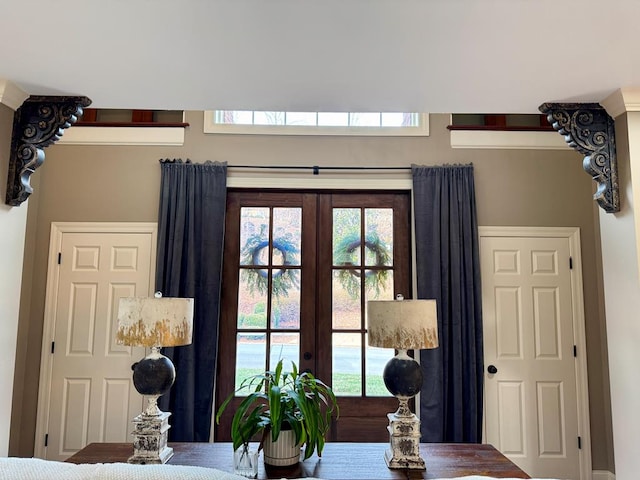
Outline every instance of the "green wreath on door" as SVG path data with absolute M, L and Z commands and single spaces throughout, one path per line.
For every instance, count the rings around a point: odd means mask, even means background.
M 357 254 L 361 252 L 361 238 L 359 233 L 352 233 L 345 236 L 336 243 L 333 250 L 333 261 L 335 266 L 347 266 L 356 264 Z M 373 265 L 366 265 L 366 267 L 374 266 L 379 267 L 390 265 L 391 256 L 389 252 L 389 248 L 379 237 L 375 232 L 367 233 L 364 240 L 365 258 L 367 249 L 374 254 L 375 260 Z M 338 280 L 347 293 L 354 299 L 360 298 L 361 268 L 335 270 Z M 369 269 L 365 270 L 364 287 L 366 292 L 374 292 L 377 297 L 385 289 L 390 269 Z M 360 265 L 365 261 L 360 257 Z
M 279 252 L 282 257 L 282 264 L 272 270 L 272 297 L 287 297 L 290 289 L 300 287 L 300 270 L 286 267 L 292 265 L 300 265 L 299 258 L 300 252 L 290 238 L 282 237 L 274 239 L 272 246 L 273 250 Z M 345 236 L 337 242 L 333 250 L 333 264 L 337 266 L 344 266 L 355 265 L 356 259 L 361 247 L 360 235 L 353 233 Z M 269 249 L 269 241 L 259 234 L 248 238 L 241 251 L 242 265 L 260 266 L 265 264 L 259 261 L 264 249 Z M 372 252 L 376 258 L 373 266 L 389 266 L 391 257 L 388 246 L 374 233 L 370 233 L 365 236 L 364 249 Z M 268 270 L 257 268 L 241 269 L 241 276 L 246 282 L 251 293 L 257 292 L 264 295 L 268 290 Z M 360 298 L 361 268 L 335 270 L 338 280 L 347 293 L 353 298 Z M 390 270 L 386 269 L 375 270 L 367 269 L 365 275 L 364 284 L 366 292 L 375 292 L 376 296 L 385 289 Z

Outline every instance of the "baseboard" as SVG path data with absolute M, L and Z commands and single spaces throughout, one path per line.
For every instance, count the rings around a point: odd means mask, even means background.
M 611 473 L 612 472 L 599 470 L 597 471 L 593 471 L 592 474 L 592 480 L 615 480 L 615 474 Z

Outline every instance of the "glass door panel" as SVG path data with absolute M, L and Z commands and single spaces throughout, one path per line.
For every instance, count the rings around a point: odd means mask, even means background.
M 358 333 L 333 333 L 332 338 L 332 364 L 333 368 L 332 377 L 332 387 L 336 396 L 362 396 L 363 392 L 362 387 L 362 336 Z
M 393 299 L 393 208 L 370 208 L 332 208 L 333 277 L 332 290 L 332 330 L 333 360 L 332 383 L 341 387 L 337 394 L 348 396 L 368 396 L 372 390 L 379 396 L 389 396 L 387 390 L 373 387 L 382 385 L 382 369 L 393 353 L 382 349 L 374 349 L 368 346 L 366 340 L 366 300 Z
M 258 373 L 274 365 L 281 358 L 298 362 L 300 346 L 300 278 L 301 234 L 301 208 L 257 207 L 241 207 L 240 212 L 240 249 L 238 301 L 237 305 L 238 327 L 244 333 L 237 336 L 236 350 L 253 357 L 252 364 L 261 365 Z M 236 389 L 242 381 L 242 373 L 236 365 Z M 257 344 L 254 339 L 260 337 L 263 343 Z M 248 374 L 257 373 L 250 370 Z
M 258 374 L 265 370 L 266 346 L 266 334 L 262 333 L 255 333 L 251 334 L 243 333 L 237 333 L 237 342 L 234 383 L 234 390 L 238 389 L 244 379 L 253 375 Z

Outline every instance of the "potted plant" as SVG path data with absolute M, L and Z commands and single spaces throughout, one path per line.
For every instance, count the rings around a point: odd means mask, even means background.
M 216 417 L 217 423 L 232 397 L 238 393 L 249 392 L 241 402 L 232 419 L 231 430 L 234 452 L 242 446 L 246 451 L 249 441 L 257 434 L 262 432 L 259 449 L 265 449 L 265 463 L 273 465 L 289 465 L 298 463 L 300 456 L 300 448 L 304 446 L 304 461 L 312 456 L 315 450 L 321 456 L 325 441 L 325 435 L 330 427 L 332 414 L 339 414 L 336 398 L 331 388 L 308 372 L 300 372 L 293 361 L 291 372 L 283 370 L 283 361 L 279 360 L 275 369 L 246 378 L 235 393 L 225 400 L 218 410 Z M 278 458 L 272 454 L 272 443 L 280 442 L 290 438 L 292 447 L 278 448 L 284 458 Z

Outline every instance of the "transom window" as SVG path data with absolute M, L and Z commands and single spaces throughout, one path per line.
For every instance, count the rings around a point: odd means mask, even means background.
M 205 112 L 204 121 L 204 133 L 274 134 L 297 135 L 362 135 L 385 136 L 429 136 L 428 114 L 395 112 L 305 112 L 217 110 Z

